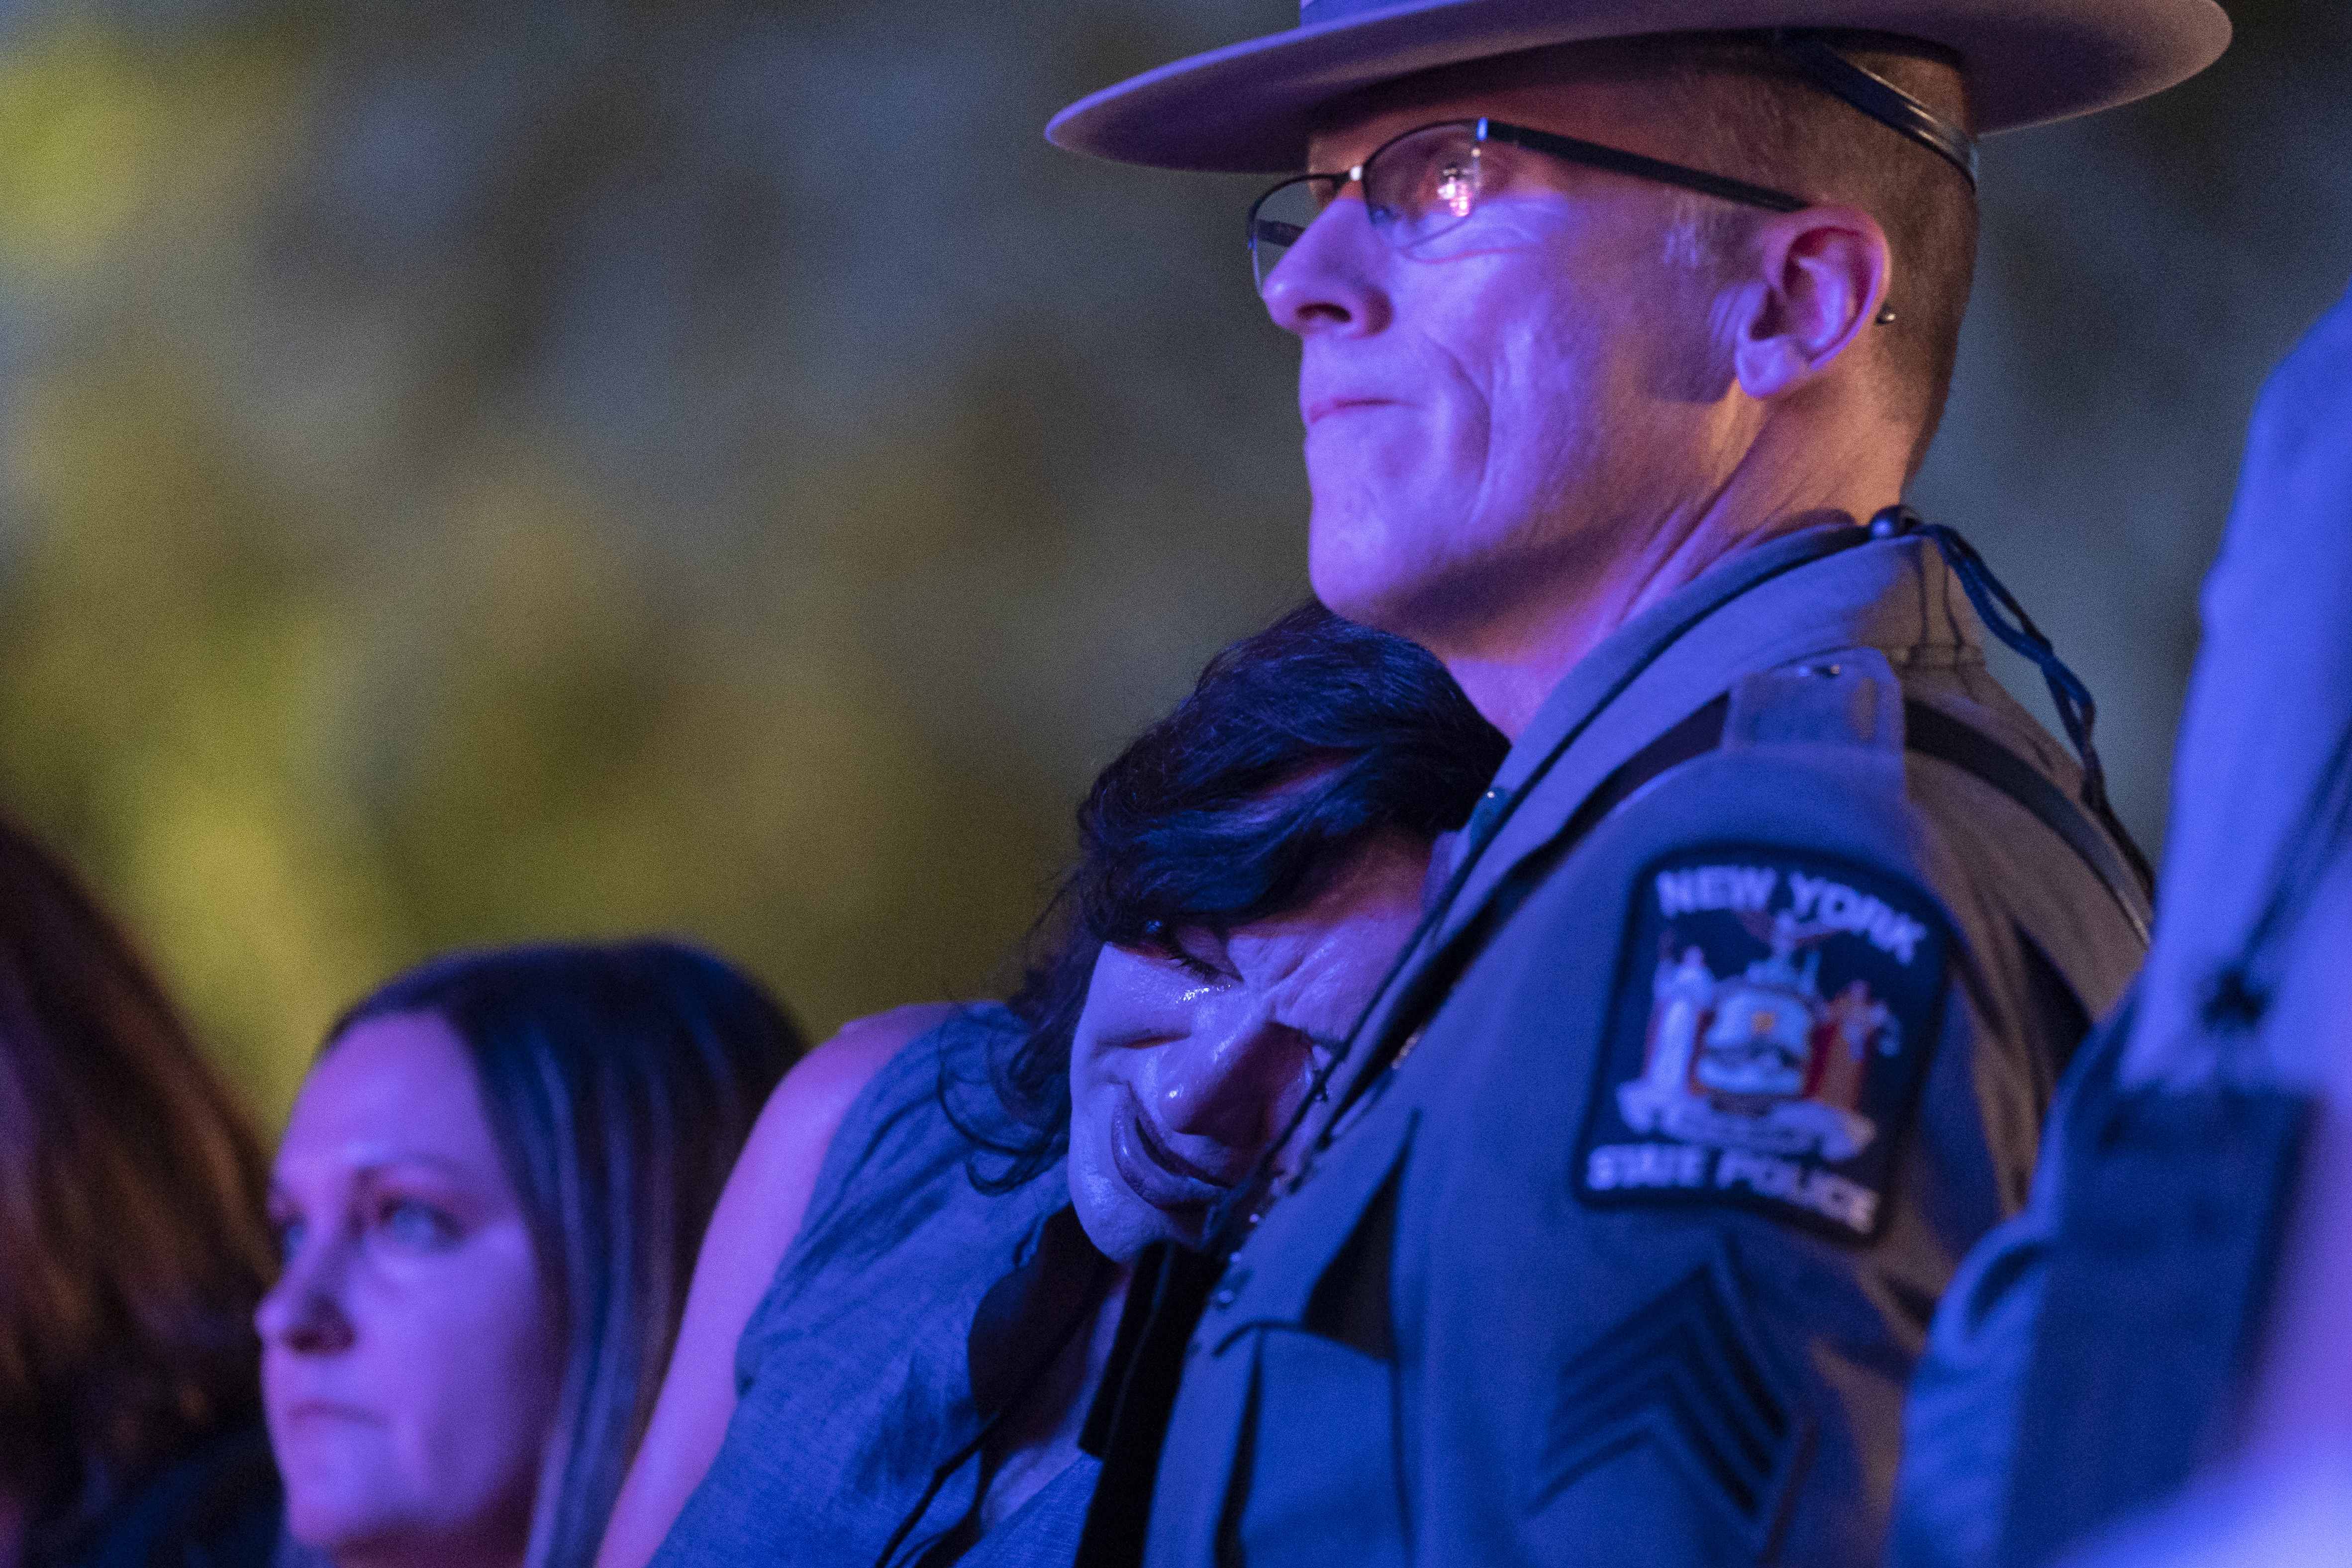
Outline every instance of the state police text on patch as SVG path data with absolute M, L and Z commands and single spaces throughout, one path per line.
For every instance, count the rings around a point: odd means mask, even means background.
M 1759 1209 L 1850 1240 L 1875 1236 L 1885 1211 L 1896 1134 L 1916 1097 L 1933 1047 L 1943 1001 L 1948 927 L 1935 903 L 1916 887 L 1858 866 L 1779 847 L 1727 845 L 1679 852 L 1653 865 L 1637 884 L 1613 1012 L 1576 1161 L 1576 1190 L 1589 1204 L 1730 1204 Z

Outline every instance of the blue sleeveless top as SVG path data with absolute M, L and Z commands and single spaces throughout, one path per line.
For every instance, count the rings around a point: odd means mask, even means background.
M 900 1051 L 861 1092 L 830 1144 L 803 1226 L 738 1345 L 738 1404 L 719 1454 L 648 1568 L 730 1568 L 752 1564 L 872 1565 L 946 1462 L 974 1443 L 987 1414 L 974 1405 L 968 1340 L 982 1297 L 1027 1258 L 1046 1219 L 1068 1205 L 1066 1163 L 1003 1196 L 977 1192 L 966 1171 L 976 1146 L 940 1107 L 941 1084 L 967 1127 L 1006 1125 L 986 1080 L 989 1051 L 1017 1046 L 1023 1027 L 1000 1006 L 970 1008 Z M 1100 1464 L 1084 1454 L 956 1561 L 960 1568 L 1069 1568 Z M 911 1563 L 971 1510 L 981 1466 L 975 1454 L 948 1479 L 890 1558 L 892 1568 Z

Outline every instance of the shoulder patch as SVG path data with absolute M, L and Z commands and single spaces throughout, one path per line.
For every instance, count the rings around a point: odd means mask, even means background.
M 1944 996 L 1948 930 L 1938 906 L 1916 886 L 1866 868 L 1780 847 L 1727 844 L 1679 851 L 1653 863 L 1635 886 L 1612 1012 L 1574 1165 L 1577 1194 L 1589 1205 L 1729 1205 L 1755 1209 L 1850 1241 L 1874 1237 L 1884 1218 L 1896 1134 L 1916 1097 L 1936 1039 Z

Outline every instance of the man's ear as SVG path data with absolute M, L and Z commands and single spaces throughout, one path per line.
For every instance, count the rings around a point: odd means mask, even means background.
M 1758 400 L 1781 395 L 1815 382 L 1872 326 L 1891 279 L 1891 252 L 1884 233 L 1872 216 L 1857 207 L 1832 205 L 1811 207 L 1764 221 L 1757 232 L 1751 270 L 1732 313 L 1734 373 L 1743 391 Z

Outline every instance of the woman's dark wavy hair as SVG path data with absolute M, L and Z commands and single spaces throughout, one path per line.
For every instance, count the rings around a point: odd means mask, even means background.
M 1403 639 L 1348 622 L 1311 601 L 1215 656 L 1177 710 L 1146 731 L 1099 774 L 1077 813 L 1079 856 L 1035 928 L 1024 981 L 1007 1005 L 1026 1030 L 992 1063 L 992 1096 L 1010 1125 L 982 1128 L 941 1085 L 950 1115 L 984 1151 L 1005 1157 L 1001 1169 L 971 1173 L 984 1191 L 1010 1191 L 1053 1166 L 1067 1151 L 1069 1051 L 1096 960 L 1102 945 L 1143 946 L 1188 925 L 1224 931 L 1311 901 L 1325 877 L 1376 834 L 1395 827 L 1426 841 L 1464 825 L 1508 748 L 1431 655 Z
M 183 1017 L 131 942 L 68 868 L 15 825 L 0 817 L 0 1487 L 29 1506 L 28 1558 L 70 1553 L 96 1522 L 158 1469 L 213 1436 L 258 1416 L 257 1356 L 252 1313 L 275 1268 L 266 1209 L 268 1163 L 236 1101 L 209 1069 Z
M 645 941 L 611 945 L 547 944 L 445 955 L 402 974 L 352 1007 L 329 1032 L 327 1049 L 362 1020 L 421 1013 L 445 1021 L 466 1047 L 506 1167 L 525 1215 L 566 1352 L 556 1420 L 546 1447 L 525 1568 L 577 1568 L 592 1562 L 632 1454 L 644 1433 L 677 1331 L 698 1247 L 728 1173 L 768 1095 L 803 1045 L 788 1015 L 754 982 L 717 957 L 676 942 Z

